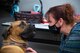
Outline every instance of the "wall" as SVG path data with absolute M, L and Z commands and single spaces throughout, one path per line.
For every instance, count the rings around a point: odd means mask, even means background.
M 34 5 L 35 4 L 39 4 L 40 5 L 39 1 L 37 0 L 20 0 L 19 7 L 20 5 L 20 10 L 23 11 L 27 11 L 34 10 L 32 9 Z
M 67 3 L 71 3 L 74 7 L 76 14 L 80 14 L 80 9 L 79 4 L 80 6 L 80 0 L 42 0 L 43 4 L 43 11 L 44 15 L 46 12 L 50 7 L 62 4 Z M 20 11 L 28 11 L 33 10 L 33 5 L 35 4 L 39 4 L 40 6 L 39 0 L 20 0 L 19 7 L 20 5 Z

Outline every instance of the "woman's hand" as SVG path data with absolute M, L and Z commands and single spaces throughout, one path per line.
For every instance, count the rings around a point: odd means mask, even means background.
M 29 46 L 26 50 L 27 53 L 37 53 L 35 50 L 30 47 Z

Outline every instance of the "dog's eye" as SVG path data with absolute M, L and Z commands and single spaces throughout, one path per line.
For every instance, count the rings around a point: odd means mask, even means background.
M 25 28 L 26 24 L 22 21 L 20 24 L 21 25 L 17 25 L 20 26 L 18 27 Z

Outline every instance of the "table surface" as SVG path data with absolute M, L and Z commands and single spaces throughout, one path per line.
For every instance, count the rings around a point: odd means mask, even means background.
M 42 29 L 49 29 L 48 25 L 50 24 L 47 23 L 41 23 L 37 24 L 34 24 L 35 28 Z M 6 22 L 4 23 L 1 24 L 5 26 L 7 25 L 7 26 L 11 25 L 12 22 Z

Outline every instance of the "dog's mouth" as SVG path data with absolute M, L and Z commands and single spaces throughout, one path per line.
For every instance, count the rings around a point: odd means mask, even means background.
M 35 29 L 35 27 L 31 25 L 30 24 L 28 28 L 24 28 L 26 29 L 20 34 L 20 36 L 24 41 L 32 39 L 35 35 L 36 34 Z

